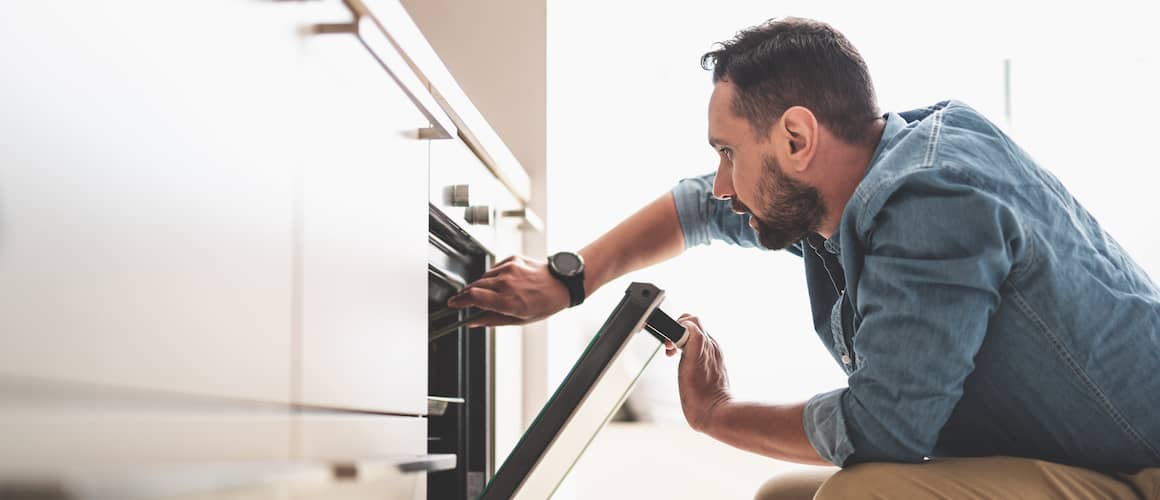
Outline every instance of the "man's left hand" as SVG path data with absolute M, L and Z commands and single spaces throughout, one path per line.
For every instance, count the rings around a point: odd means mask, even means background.
M 728 389 L 728 379 L 721 350 L 715 340 L 705 333 L 697 317 L 684 313 L 676 320 L 687 329 L 689 336 L 680 359 L 678 369 L 678 382 L 681 405 L 687 421 L 694 430 L 704 433 L 716 410 L 732 401 Z M 671 342 L 666 342 L 666 356 L 675 356 L 677 349 Z

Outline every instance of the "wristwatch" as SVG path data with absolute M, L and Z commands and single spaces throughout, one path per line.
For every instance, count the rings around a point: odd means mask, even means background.
M 579 254 L 565 251 L 554 254 L 548 257 L 548 267 L 551 274 L 565 285 L 570 295 L 570 307 L 578 306 L 585 300 L 584 279 L 585 268 L 583 259 Z

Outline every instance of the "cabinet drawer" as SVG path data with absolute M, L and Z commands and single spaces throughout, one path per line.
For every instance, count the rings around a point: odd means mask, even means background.
M 322 461 L 339 464 L 364 462 L 422 456 L 426 454 L 427 419 L 422 417 L 412 417 L 368 415 L 334 412 L 307 412 L 295 417 L 299 444 L 298 458 L 313 461 Z
M 0 63 L 6 70 L 0 93 L 0 229 L 0 370 L 22 376 L 285 402 L 290 396 L 291 256 L 294 166 L 292 111 L 297 60 L 299 15 L 292 6 L 271 2 L 206 1 L 164 2 L 129 0 L 104 3 L 7 1 L 0 19 Z
M 313 406 L 416 415 L 426 413 L 426 342 L 427 208 L 426 199 L 428 142 L 418 138 L 418 131 L 429 123 L 402 88 L 353 34 L 327 34 L 310 37 L 304 45 L 304 80 L 308 86 L 305 110 L 309 140 L 301 191 L 301 362 L 299 403 Z M 318 22 L 338 22 L 352 15 L 338 0 L 310 5 Z
M 321 462 L 328 463 L 351 478 L 351 484 L 296 491 L 292 498 L 363 498 L 369 492 L 375 492 L 375 498 L 400 499 L 426 499 L 426 472 L 422 470 L 404 471 L 398 467 L 403 463 L 416 463 L 426 458 L 426 418 L 404 417 L 314 412 L 296 416 L 297 441 L 299 445 L 299 458 L 309 462 Z
M 96 388 L 92 386 L 38 382 L 0 377 L 0 478 L 20 479 L 29 475 L 51 477 L 61 471 L 81 471 L 96 467 L 108 468 L 112 473 L 154 466 L 286 463 L 291 458 L 290 407 L 283 405 L 248 403 L 225 399 L 182 396 L 150 391 Z

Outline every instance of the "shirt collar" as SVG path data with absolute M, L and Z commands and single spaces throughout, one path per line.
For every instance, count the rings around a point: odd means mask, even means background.
M 907 125 L 907 120 L 897 113 L 891 112 L 884 115 L 885 123 L 882 135 L 877 145 L 863 176 L 863 180 L 879 161 L 882 155 L 886 145 L 890 143 Z M 839 231 L 835 231 L 831 238 L 824 240 L 823 246 L 828 251 L 834 254 L 840 254 L 841 247 L 840 242 L 840 225 Z M 857 193 L 857 187 L 854 192 Z

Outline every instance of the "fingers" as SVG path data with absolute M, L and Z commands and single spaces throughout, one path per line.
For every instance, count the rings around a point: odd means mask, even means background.
M 696 316 L 684 314 L 678 319 L 678 323 L 685 327 L 687 334 L 687 339 L 684 346 L 684 353 L 694 353 L 699 357 L 702 351 L 704 342 L 703 341 L 704 333 Z
M 514 312 L 515 305 L 511 299 L 492 290 L 481 286 L 473 286 L 462 290 L 448 301 L 448 306 L 456 308 L 474 307 L 494 312 L 509 313 Z
M 491 268 L 484 273 L 480 278 L 492 277 L 513 271 L 516 266 L 528 262 L 526 258 L 517 255 L 513 255 L 506 258 L 493 264 Z
M 509 261 L 494 266 L 487 271 L 482 275 L 480 279 L 496 277 L 500 275 L 510 271 L 515 264 Z
M 465 286 L 457 295 L 468 288 L 477 287 L 487 288 L 493 290 L 500 290 L 506 288 L 506 284 L 502 278 L 494 277 L 483 277 Z
M 669 340 L 664 341 L 665 354 L 667 357 L 671 357 L 675 355 L 678 351 L 675 345 Z
M 701 325 L 699 317 L 688 313 L 683 313 L 685 314 L 681 314 L 677 320 L 678 323 L 682 323 L 684 321 L 689 321 L 694 323 L 703 330 L 703 328 Z
M 513 261 L 516 259 L 520 258 L 519 256 L 515 255 L 511 255 L 501 260 L 496 262 L 493 264 L 493 268 Z
M 499 277 L 505 275 L 510 276 L 519 276 L 520 265 L 527 262 L 525 258 L 518 256 L 511 256 L 496 263 L 477 280 L 468 286 L 473 285 L 483 279 Z
M 724 359 L 720 348 L 716 341 L 704 331 L 696 317 L 691 315 L 682 315 L 678 323 L 685 327 L 688 333 L 688 338 L 685 344 L 680 361 L 680 370 L 687 370 L 695 366 L 699 366 L 702 372 L 702 376 L 707 379 L 716 377 L 720 373 L 724 373 Z
M 478 304 L 469 301 L 472 295 L 467 292 L 474 288 L 481 288 L 497 292 L 507 290 L 507 283 L 500 278 L 481 278 L 465 287 L 448 299 L 447 303 L 448 307 L 460 309 L 473 306 L 475 307 L 486 308 Z

